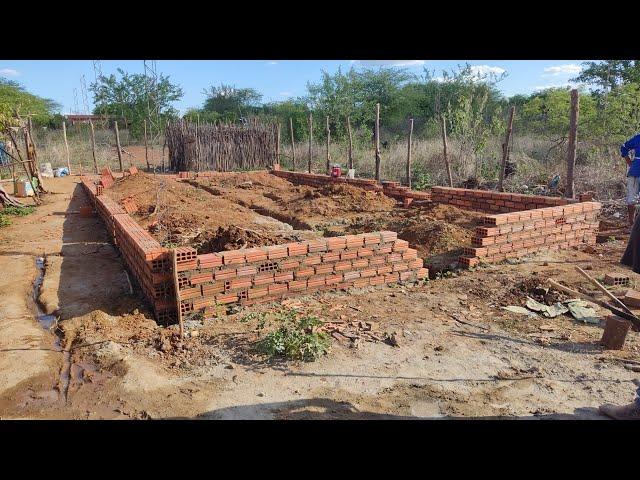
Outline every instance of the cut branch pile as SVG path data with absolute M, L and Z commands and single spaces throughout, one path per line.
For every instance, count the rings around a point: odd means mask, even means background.
M 277 125 L 273 123 L 262 124 L 254 120 L 245 125 L 229 124 L 198 124 L 180 120 L 168 123 L 166 131 L 166 139 L 169 152 L 169 161 L 170 169 L 176 171 L 225 171 L 255 169 L 262 168 L 274 163 L 277 147 Z

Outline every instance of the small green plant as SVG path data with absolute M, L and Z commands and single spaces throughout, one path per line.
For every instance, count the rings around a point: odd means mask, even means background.
M 282 309 L 273 313 L 259 312 L 253 312 L 242 318 L 241 322 L 257 321 L 256 329 L 260 332 L 270 323 L 276 323 L 276 329 L 268 333 L 256 342 L 256 349 L 269 357 L 279 356 L 292 360 L 314 361 L 327 352 L 331 343 L 326 333 L 314 331 L 315 327 L 322 325 L 322 321 L 318 317 L 310 315 L 300 315 L 296 309 Z
M 8 216 L 25 216 L 31 214 L 36 208 L 32 206 L 19 207 L 11 206 L 5 206 L 0 212 L 0 228 L 5 227 L 11 224 L 11 222 Z
M 608 236 L 607 241 L 610 242 L 614 242 L 616 241 L 616 237 L 614 236 Z
M 433 181 L 429 172 L 425 168 L 418 164 L 414 169 L 413 174 L 412 189 L 421 191 L 429 189 L 433 185 Z

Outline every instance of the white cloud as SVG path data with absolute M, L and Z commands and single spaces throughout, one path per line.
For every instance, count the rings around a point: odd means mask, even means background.
M 352 60 L 351 63 L 366 67 L 374 67 L 378 66 L 385 67 L 383 66 L 402 67 L 419 66 L 424 65 L 425 61 L 423 60 Z
M 285 92 L 279 92 L 279 95 L 285 97 L 290 97 L 294 94 L 293 93 L 288 91 L 283 91 Z
M 0 76 L 9 77 L 13 77 L 18 76 L 21 74 L 17 70 L 9 68 L 2 68 L 4 69 L 0 69 Z
M 496 75 L 500 75 L 506 72 L 506 70 L 502 68 L 497 66 L 481 65 L 474 65 L 470 67 L 472 75 L 480 77 L 492 74 Z
M 268 64 L 267 65 L 273 66 L 271 65 L 277 65 L 278 62 L 274 61 L 270 61 L 266 63 Z
M 565 65 L 560 65 L 544 68 L 544 72 L 546 73 L 541 76 L 549 76 L 568 75 L 577 74 L 581 72 L 581 66 L 576 64 L 563 64 Z

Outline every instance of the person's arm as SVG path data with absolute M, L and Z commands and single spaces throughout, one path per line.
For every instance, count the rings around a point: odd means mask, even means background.
M 640 135 L 637 135 L 621 145 L 620 150 L 621 156 L 625 159 L 628 166 L 630 166 L 632 161 L 630 154 L 630 150 L 634 150 L 640 146 Z

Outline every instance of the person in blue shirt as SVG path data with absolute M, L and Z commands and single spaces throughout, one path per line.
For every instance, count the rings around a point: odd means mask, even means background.
M 629 224 L 633 226 L 635 213 L 635 204 L 639 202 L 640 186 L 640 134 L 638 134 L 620 146 L 621 155 L 626 161 L 628 166 L 627 177 L 627 194 L 626 201 L 628 208 Z M 632 149 L 634 152 L 634 157 L 629 156 Z

